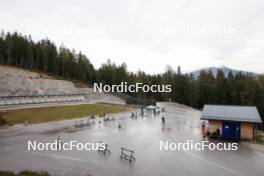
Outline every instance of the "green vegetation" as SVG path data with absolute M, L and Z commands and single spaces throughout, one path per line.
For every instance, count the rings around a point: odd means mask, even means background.
M 234 75 L 230 72 L 227 78 L 220 69 L 215 77 L 211 72 L 201 71 L 200 76 L 195 80 L 192 75 L 182 74 L 180 66 L 175 72 L 169 65 L 164 73 L 152 75 L 139 71 L 137 73 L 129 72 L 125 64 L 117 65 L 109 60 L 98 69 L 95 69 L 87 57 L 80 52 L 78 53 L 63 46 L 57 48 L 51 41 L 47 39 L 36 42 L 32 41 L 30 36 L 24 36 L 16 32 L 12 34 L 2 32 L 0 39 L 0 64 L 11 65 L 18 67 L 41 72 L 61 78 L 75 80 L 83 81 L 90 84 L 97 82 L 101 82 L 108 85 L 117 84 L 123 81 L 132 84 L 139 82 L 150 85 L 155 84 L 168 84 L 172 85 L 172 92 L 168 93 L 158 93 L 148 92 L 128 93 L 133 96 L 139 96 L 145 98 L 152 98 L 161 101 L 170 99 L 175 102 L 198 108 L 202 108 L 204 104 L 248 105 L 252 105 L 256 106 L 260 112 L 262 117 L 264 117 L 264 74 L 254 78 L 251 74 L 245 75 L 241 73 Z M 199 62 L 198 58 L 193 58 L 195 61 Z
M 25 123 L 26 121 L 29 123 L 37 123 L 53 121 L 68 119 L 76 118 L 81 117 L 102 114 L 115 113 L 124 111 L 129 110 L 129 107 L 121 106 L 110 105 L 100 104 L 86 104 L 82 105 L 71 105 L 67 106 L 47 107 L 38 108 L 22 109 L 8 111 L 4 113 L 3 117 L 7 122 L 8 124 L 12 124 Z
M 262 144 L 263 146 L 264 142 L 264 133 L 260 131 L 256 131 L 255 134 L 255 142 L 258 144 Z
M 7 121 L 2 117 L 3 115 L 3 113 L 0 113 L 0 126 L 2 126 L 7 125 Z
M 26 171 L 22 171 L 18 173 L 15 173 L 11 171 L 0 171 L 0 176 L 53 176 L 47 172 L 43 171 L 39 172 L 33 171 L 24 170 Z M 87 175 L 87 176 L 91 176 L 88 172 Z
M 16 173 L 9 171 L 0 171 L 0 176 L 51 176 L 48 172 L 40 171 L 42 172 L 28 171 L 22 171 L 18 173 Z

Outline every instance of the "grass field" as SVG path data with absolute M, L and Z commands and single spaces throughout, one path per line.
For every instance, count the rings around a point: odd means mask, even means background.
M 85 104 L 83 105 L 74 105 L 64 106 L 48 107 L 36 108 L 24 109 L 12 110 L 2 113 L 1 115 L 7 122 L 10 125 L 28 122 L 29 123 L 37 123 L 55 121 L 75 118 L 87 116 L 96 115 L 104 113 L 106 114 L 111 113 L 115 113 L 129 110 L 130 108 L 129 107 L 113 105 L 97 104 Z

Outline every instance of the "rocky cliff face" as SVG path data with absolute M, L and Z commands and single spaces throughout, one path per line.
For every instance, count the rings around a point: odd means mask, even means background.
M 60 80 L 54 79 L 44 74 L 40 74 L 35 72 L 30 71 L 13 67 L 4 66 L 0 65 L 0 96 L 7 96 L 24 95 L 47 94 L 67 94 L 82 93 L 87 95 L 85 97 L 88 102 L 94 103 L 92 102 L 98 102 L 115 103 L 122 104 L 126 103 L 122 99 L 112 95 L 108 95 L 103 93 L 94 93 L 92 88 L 77 88 L 72 82 L 64 80 Z

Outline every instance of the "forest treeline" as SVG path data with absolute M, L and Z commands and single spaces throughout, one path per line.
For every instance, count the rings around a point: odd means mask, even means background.
M 16 33 L 6 33 L 2 32 L 0 38 L 0 64 L 14 66 L 30 70 L 46 73 L 50 75 L 57 76 L 69 79 L 84 81 L 90 84 L 97 82 L 101 82 L 105 84 L 118 84 L 123 81 L 133 84 L 137 82 L 141 82 L 147 84 L 168 84 L 172 85 L 172 93 L 145 93 L 141 92 L 129 94 L 133 96 L 140 96 L 146 98 L 152 98 L 161 101 L 170 99 L 173 101 L 197 108 L 202 108 L 204 104 L 248 105 L 255 105 L 259 110 L 263 118 L 264 116 L 264 75 L 257 76 L 247 75 L 240 73 L 234 75 L 230 72 L 226 78 L 224 74 L 220 69 L 215 76 L 212 72 L 201 71 L 200 76 L 195 80 L 191 74 L 182 74 L 180 66 L 175 70 L 168 66 L 163 74 L 147 74 L 143 71 L 139 71 L 135 73 L 128 71 L 126 64 L 117 65 L 109 60 L 98 69 L 95 69 L 93 65 L 85 55 L 80 52 L 77 53 L 75 50 L 71 50 L 63 46 L 58 47 L 48 39 L 44 39 L 40 41 L 34 42 L 30 36 L 26 36 Z

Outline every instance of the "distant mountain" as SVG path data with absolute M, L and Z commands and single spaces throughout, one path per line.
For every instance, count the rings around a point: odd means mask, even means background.
M 200 75 L 200 71 L 203 70 L 207 72 L 211 71 L 215 77 L 217 73 L 217 72 L 219 69 L 222 70 L 223 74 L 224 72 L 225 77 L 227 77 L 229 72 L 231 71 L 233 75 L 235 75 L 239 73 L 240 72 L 245 75 L 248 74 L 252 75 L 252 76 L 256 77 L 259 75 L 253 72 L 251 72 L 239 70 L 232 69 L 225 66 L 220 66 L 222 67 L 211 67 L 198 70 L 196 70 L 190 73 L 190 74 L 194 74 L 193 75 L 196 80 L 199 76 Z

